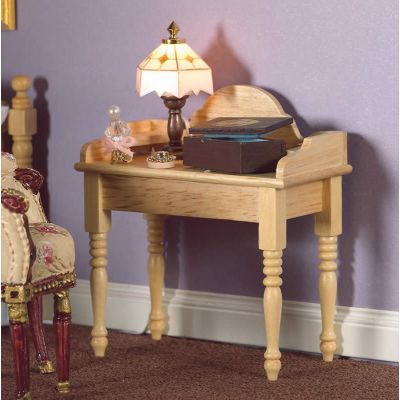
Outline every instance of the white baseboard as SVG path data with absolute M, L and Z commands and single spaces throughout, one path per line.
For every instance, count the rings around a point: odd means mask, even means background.
M 260 346 L 265 346 L 265 334 L 262 299 L 251 297 L 173 289 L 165 289 L 164 304 L 169 317 L 167 335 Z M 338 339 L 338 354 L 346 356 L 397 362 L 399 350 L 398 327 L 398 312 L 337 306 L 335 327 Z M 108 290 L 106 327 L 133 332 L 142 332 L 146 330 L 150 306 L 148 286 L 109 283 Z M 312 352 L 319 352 L 319 336 L 321 328 L 319 304 L 311 303 L 284 301 L 283 305 L 280 344 L 280 348 Z M 76 288 L 71 290 L 71 296 L 74 323 L 85 325 L 92 325 L 92 318 L 89 281 L 80 279 Z

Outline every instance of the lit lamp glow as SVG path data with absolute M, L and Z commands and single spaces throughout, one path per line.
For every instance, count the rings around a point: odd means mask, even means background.
M 142 96 L 154 91 L 163 99 L 165 105 L 169 110 L 169 115 L 167 127 L 169 139 L 169 146 L 168 150 L 179 158 L 182 152 L 182 142 L 181 140 L 184 128 L 184 123 L 181 116 L 181 110 L 185 103 L 188 96 L 193 94 L 198 95 L 200 91 L 213 95 L 213 86 L 211 69 L 186 43 L 184 39 L 176 38 L 179 28 L 175 22 L 172 22 L 168 28 L 170 35 L 169 39 L 163 39 L 161 44 L 147 57 L 139 64 L 137 70 L 136 89 L 139 95 Z

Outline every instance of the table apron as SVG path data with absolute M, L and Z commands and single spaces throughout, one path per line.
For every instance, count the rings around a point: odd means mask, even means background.
M 178 180 L 122 176 L 116 175 L 102 175 L 102 184 L 103 207 L 105 210 L 130 211 L 154 214 L 160 214 L 252 222 L 260 222 L 259 213 L 261 202 L 260 192 L 263 188 L 257 187 L 229 185 L 198 182 L 193 182 Z M 286 194 L 285 214 L 287 219 L 295 218 L 300 216 L 320 213 L 323 209 L 323 180 L 283 189 L 267 189 L 273 191 L 285 190 Z
M 291 187 L 286 190 L 286 219 L 294 218 L 306 215 L 319 213 L 323 210 L 324 204 L 323 182 L 322 180 Z
M 131 211 L 154 214 L 163 214 L 218 219 L 253 222 L 258 222 L 259 187 L 255 187 L 193 182 L 178 180 L 166 180 L 155 178 L 147 178 L 111 175 L 103 175 L 102 179 L 103 197 L 103 208 L 118 211 Z

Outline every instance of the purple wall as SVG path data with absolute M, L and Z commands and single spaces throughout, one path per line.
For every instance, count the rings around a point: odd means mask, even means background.
M 173 18 L 182 27 L 181 35 L 213 67 L 215 88 L 238 83 L 258 85 L 270 89 L 294 117 L 304 135 L 323 129 L 340 129 L 349 131 L 349 158 L 355 172 L 344 179 L 344 233 L 340 240 L 339 305 L 394 310 L 398 309 L 398 15 L 398 1 L 354 0 L 343 1 L 321 0 L 290 1 L 252 0 L 241 1 L 217 0 L 188 1 L 74 0 L 65 1 L 39 0 L 18 0 L 18 31 L 2 33 L 2 72 L 3 96 L 9 95 L 9 81 L 13 74 L 26 73 L 35 79 L 35 88 L 31 93 L 39 110 L 39 133 L 35 139 L 36 165 L 47 177 L 51 220 L 70 229 L 76 239 L 78 277 L 89 278 L 88 238 L 83 229 L 82 175 L 73 169 L 82 144 L 102 134 L 107 122 L 107 107 L 112 104 L 120 104 L 125 119 L 165 118 L 166 112 L 160 99 L 153 94 L 140 99 L 135 92 L 135 66 L 168 34 L 165 30 Z M 168 247 L 166 280 L 169 287 L 256 296 L 262 296 L 262 259 L 257 247 L 257 228 L 251 224 L 208 220 L 172 218 L 167 227 Z M 318 258 L 311 217 L 288 222 L 288 248 L 285 253 L 283 293 L 285 299 L 317 302 Z M 109 281 L 146 284 L 145 224 L 140 214 L 114 213 L 114 227 L 110 235 Z M 187 117 L 204 101 L 204 96 L 190 98 L 185 109 Z

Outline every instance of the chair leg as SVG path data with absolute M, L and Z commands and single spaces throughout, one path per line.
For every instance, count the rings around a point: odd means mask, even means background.
M 9 324 L 13 349 L 16 380 L 16 390 L 15 394 L 17 399 L 30 400 L 31 398 L 29 390 L 30 379 L 29 374 L 29 349 L 28 328 L 27 307 L 25 303 L 16 303 L 12 304 L 8 304 L 9 320 Z
M 55 370 L 52 363 L 49 359 L 45 339 L 43 327 L 42 306 L 42 296 L 37 296 L 32 299 L 27 305 L 31 331 L 36 351 L 36 359 L 39 369 L 42 374 L 53 373 Z
M 58 381 L 57 390 L 62 393 L 68 393 L 70 390 L 69 374 L 70 352 L 70 336 L 71 314 L 71 309 L 67 290 L 65 290 L 54 294 L 54 317 L 53 322 L 56 340 L 56 358 Z

